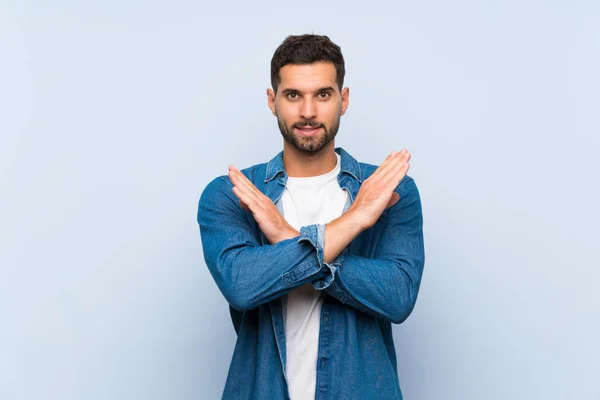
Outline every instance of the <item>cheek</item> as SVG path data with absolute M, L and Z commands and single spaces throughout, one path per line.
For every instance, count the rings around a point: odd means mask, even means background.
M 340 108 L 339 104 L 335 104 L 334 103 L 330 104 L 326 104 L 328 105 L 322 109 L 320 118 L 321 120 L 329 125 L 336 121 L 339 116 L 341 112 L 341 108 Z
M 298 115 L 297 111 L 293 106 L 287 105 L 277 104 L 276 109 L 279 119 L 282 120 L 287 123 L 295 121 L 298 117 Z

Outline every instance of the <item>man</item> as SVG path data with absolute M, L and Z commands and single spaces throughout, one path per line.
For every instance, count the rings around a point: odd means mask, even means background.
M 271 62 L 271 89 L 267 89 L 268 105 L 277 120 L 283 139 L 283 151 L 268 162 L 239 170 L 230 164 L 228 174 L 211 180 L 200 197 L 198 217 L 205 261 L 218 287 L 230 305 L 230 314 L 238 336 L 222 399 L 401 399 L 391 323 L 402 323 L 414 309 L 424 264 L 421 202 L 414 180 L 407 175 L 410 157 L 409 151 L 392 152 L 379 167 L 357 161 L 341 147 L 334 147 L 334 139 L 349 102 L 349 88 L 343 88 L 345 68 L 341 49 L 326 36 L 302 35 L 289 37 L 276 49 Z

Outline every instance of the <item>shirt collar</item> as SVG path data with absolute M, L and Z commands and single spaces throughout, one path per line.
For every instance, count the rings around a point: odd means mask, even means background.
M 360 169 L 358 161 L 355 159 L 341 147 L 338 147 L 334 150 L 340 155 L 341 163 L 341 169 L 340 173 L 345 173 L 351 175 L 361 183 Z M 283 173 L 285 174 L 283 159 L 283 151 L 281 151 L 273 158 L 268 162 L 266 170 L 265 183 L 275 178 L 278 174 Z

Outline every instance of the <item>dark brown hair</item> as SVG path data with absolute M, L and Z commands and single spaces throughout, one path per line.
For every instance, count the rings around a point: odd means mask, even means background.
M 271 83 L 274 91 L 277 92 L 278 85 L 281 81 L 280 74 L 280 69 L 284 66 L 290 64 L 302 65 L 303 64 L 311 64 L 315 62 L 332 62 L 336 71 L 336 81 L 340 91 L 342 90 L 345 71 L 345 66 L 341 48 L 330 40 L 327 36 L 310 34 L 305 34 L 296 36 L 292 35 L 288 36 L 275 51 L 271 61 Z

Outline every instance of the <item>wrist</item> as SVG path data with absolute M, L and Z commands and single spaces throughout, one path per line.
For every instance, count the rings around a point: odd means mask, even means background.
M 359 210 L 351 207 L 341 216 L 351 229 L 353 231 L 358 234 L 365 230 L 369 228 L 365 219 Z
M 325 225 L 324 263 L 329 263 L 333 262 L 335 258 L 339 256 L 350 243 L 364 230 L 361 224 L 361 216 L 352 210 L 349 210 L 338 218 Z
M 286 227 L 281 233 L 277 242 L 279 242 L 284 240 L 291 239 L 300 235 L 300 232 L 290 226 L 291 227 Z

